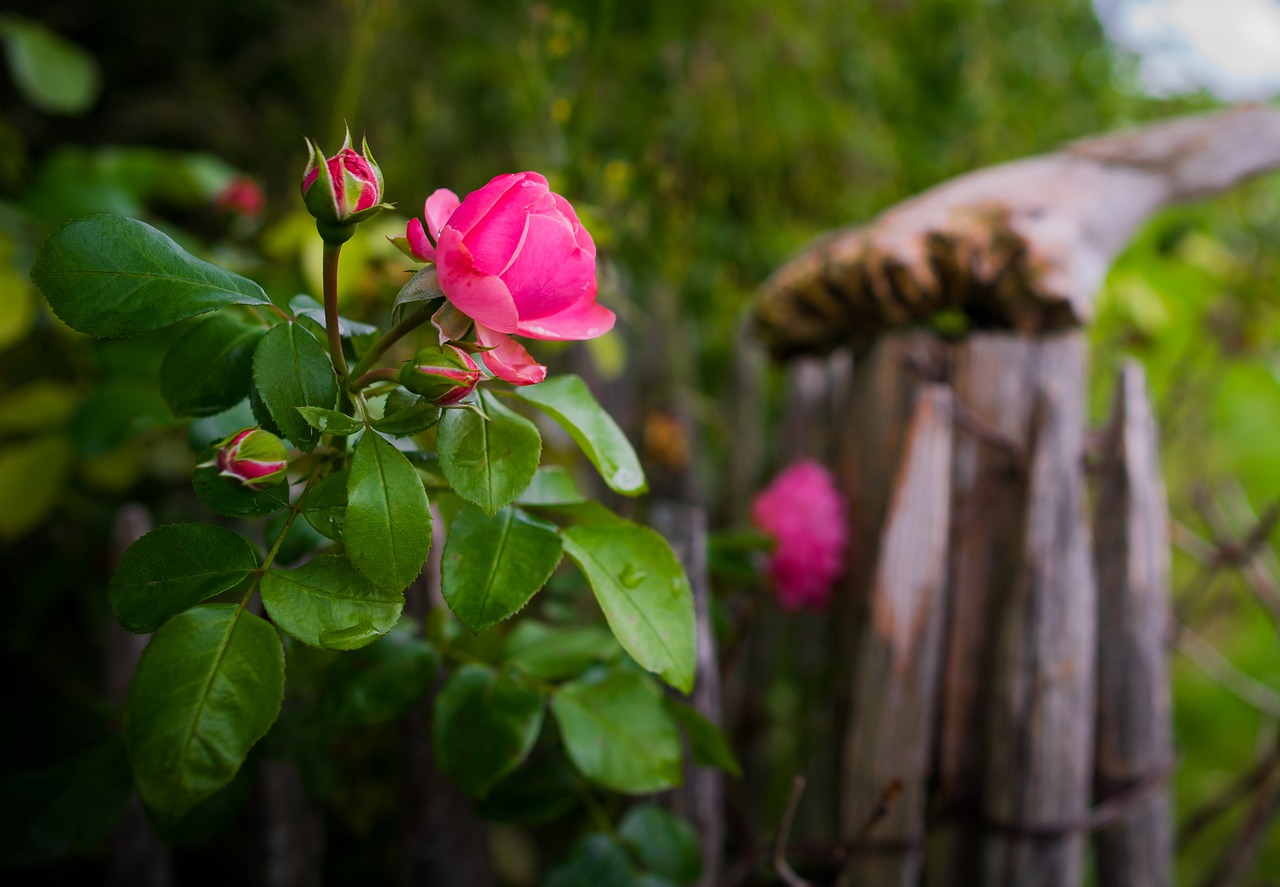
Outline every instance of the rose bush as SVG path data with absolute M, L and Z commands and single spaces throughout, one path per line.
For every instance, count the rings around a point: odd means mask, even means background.
M 451 303 L 474 322 L 477 342 L 486 349 L 481 356 L 488 369 L 501 379 L 521 386 L 541 382 L 547 373 L 511 335 L 548 340 L 584 340 L 608 333 L 615 321 L 614 313 L 597 302 L 596 247 L 568 201 L 550 190 L 545 177 L 533 172 L 499 175 L 460 202 L 454 191 L 437 189 L 425 202 L 424 220 L 412 219 L 405 234 L 413 258 L 437 264 L 440 288 Z
M 776 544 L 767 564 L 782 609 L 792 611 L 806 608 L 823 609 L 829 602 L 834 582 L 842 572 L 848 537 L 845 503 L 830 472 L 815 461 L 806 460 L 794 463 L 776 477 L 772 483 L 754 499 L 752 506 L 752 520 L 761 530 L 774 538 Z

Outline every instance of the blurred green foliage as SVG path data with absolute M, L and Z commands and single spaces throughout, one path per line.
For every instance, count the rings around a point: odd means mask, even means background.
M 0 30 L 9 75 L 0 79 L 0 503 L 0 558 L 11 609 L 0 639 L 23 729 L 0 738 L 5 770 L 41 770 L 109 733 L 119 714 L 99 700 L 110 522 L 121 503 L 144 501 L 161 520 L 200 513 L 183 481 L 192 459 L 154 384 L 170 333 L 92 344 L 56 323 L 25 278 L 35 247 L 54 225 L 85 212 L 112 210 L 151 219 L 193 251 L 254 275 L 277 300 L 318 291 L 319 245 L 296 197 L 306 135 L 336 145 L 345 122 L 366 133 L 405 218 L 438 186 L 464 194 L 501 172 L 537 168 L 578 207 L 601 247 L 604 300 L 620 313 L 622 331 L 589 353 L 601 375 L 624 378 L 653 405 L 680 404 L 697 418 L 702 493 L 713 502 L 725 492 L 718 471 L 730 446 L 734 354 L 752 291 L 775 266 L 822 230 L 859 221 L 949 176 L 1134 122 L 1210 106 L 1207 97 L 1157 102 L 1136 92 L 1130 61 L 1109 51 L 1088 0 L 877 0 L 754 0 L 629 3 L 618 0 L 497 0 L 480 4 L 368 0 L 189 0 L 176 15 L 169 0 L 9 2 Z M 1280 183 L 1273 176 L 1211 203 L 1162 214 L 1115 265 L 1094 324 L 1094 418 L 1104 422 L 1115 362 L 1134 355 L 1147 367 L 1165 440 L 1165 466 L 1175 518 L 1208 536 L 1194 492 L 1236 482 L 1258 511 L 1280 497 L 1280 347 Z M 1178 808 L 1185 815 L 1233 781 L 1277 727 L 1182 659 L 1177 666 Z M 1280 688 L 1280 651 L 1274 626 L 1239 582 L 1227 576 L 1205 589 L 1200 565 L 1178 556 L 1175 583 L 1196 596 L 1178 603 L 1204 634 L 1254 678 Z M 313 789 L 332 796 L 353 859 L 376 863 L 375 824 L 394 815 L 374 754 L 393 740 L 378 731 L 360 738 L 334 731 L 348 758 L 311 763 Z M 347 311 L 382 311 L 403 266 L 382 239 L 399 225 L 393 218 L 348 245 Z M 264 184 L 267 214 L 255 220 L 214 208 L 215 197 L 238 171 Z M 1196 883 L 1239 817 L 1237 813 L 1196 840 L 1180 858 L 1182 879 Z M 1280 842 L 1273 840 L 1256 871 L 1280 870 Z M 761 693 L 769 703 L 801 697 L 781 683 Z M 71 862 L 49 876 L 73 880 L 86 863 Z M 307 745 L 283 730 L 276 747 Z M 187 871 L 220 863 L 208 853 Z

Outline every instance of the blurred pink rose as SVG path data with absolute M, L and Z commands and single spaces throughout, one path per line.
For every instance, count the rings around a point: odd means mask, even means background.
M 830 472 L 820 464 L 807 460 L 793 463 L 753 500 L 751 512 L 753 523 L 777 541 L 768 563 L 768 572 L 775 586 L 780 605 L 784 610 L 823 609 L 829 602 L 835 580 L 841 575 L 848 537 L 845 503 Z
M 478 343 L 489 349 L 481 354 L 486 365 L 497 377 L 518 385 L 534 384 L 545 379 L 546 367 L 539 365 L 511 335 L 548 340 L 577 340 L 595 338 L 611 330 L 616 316 L 597 302 L 596 249 L 591 236 L 581 224 L 572 206 L 561 196 L 550 191 L 546 179 L 533 171 L 498 176 L 460 202 L 454 192 L 440 188 L 425 203 L 426 228 L 420 218 L 410 221 L 405 235 L 414 257 L 437 264 L 439 285 L 451 303 L 475 322 Z
M 265 199 L 261 186 L 252 179 L 245 177 L 237 177 L 228 182 L 216 196 L 214 202 L 218 209 L 239 214 L 251 218 L 259 217 L 264 209 Z

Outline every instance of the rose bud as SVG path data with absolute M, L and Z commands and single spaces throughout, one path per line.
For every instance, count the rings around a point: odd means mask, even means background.
M 367 141 L 362 144 L 363 155 L 353 150 L 349 131 L 339 152 L 326 159 L 317 145 L 308 139 L 310 154 L 302 183 L 302 194 L 308 210 L 317 220 L 317 226 L 323 238 L 330 243 L 343 243 L 354 234 L 355 225 L 389 207 L 381 202 L 384 186 L 383 177 L 369 150 Z
M 288 463 L 286 447 L 278 436 L 259 428 L 248 428 L 236 433 L 220 443 L 212 464 L 218 468 L 220 475 L 237 480 L 248 489 L 257 490 L 276 485 L 285 480 Z
M 474 322 L 483 362 L 495 376 L 519 386 L 542 382 L 547 373 L 511 335 L 548 340 L 578 340 L 595 338 L 611 330 L 616 315 L 597 302 L 596 246 L 567 200 L 551 191 L 545 178 L 533 171 L 499 176 L 460 202 L 454 192 L 440 188 L 425 201 L 424 221 L 416 218 L 409 223 L 403 245 L 415 259 L 436 263 L 440 288 L 451 303 Z
M 405 366 L 400 375 L 400 383 L 410 391 L 425 397 L 437 405 L 446 406 L 458 403 L 472 392 L 482 375 L 475 360 L 467 353 L 452 345 L 434 345 L 421 349 L 411 364 Z

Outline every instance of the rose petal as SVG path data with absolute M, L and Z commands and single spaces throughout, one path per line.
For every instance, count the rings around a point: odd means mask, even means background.
M 501 275 L 525 244 L 528 224 L 533 206 L 547 194 L 544 187 L 533 181 L 517 180 L 464 235 L 464 239 L 475 256 L 476 267 L 488 273 Z M 451 220 L 449 227 L 454 227 Z
M 595 257 L 579 247 L 569 222 L 557 213 L 553 215 L 532 215 L 528 217 L 527 229 L 522 245 L 510 266 L 501 275 L 511 293 L 522 321 L 542 318 L 561 312 L 578 302 L 596 284 Z
M 525 179 L 527 173 L 497 175 L 481 188 L 468 194 L 462 202 L 453 212 L 446 223 L 466 235 L 489 211 L 493 206 L 509 189 Z
M 424 214 L 432 241 L 437 240 L 442 230 L 461 203 L 456 194 L 449 189 L 441 188 L 432 193 L 425 202 Z
M 534 320 L 522 320 L 516 330 L 517 335 L 546 340 L 584 340 L 598 337 L 612 329 L 616 320 L 616 314 L 596 301 L 592 292 L 591 296 L 583 299 L 561 312 Z
M 458 231 L 450 226 L 446 226 L 437 247 L 436 256 L 440 287 L 452 304 L 478 323 L 504 333 L 514 332 L 518 323 L 516 308 L 506 284 L 497 276 L 483 273 L 476 268 L 471 254 Z
M 436 261 L 436 252 L 435 248 L 428 239 L 421 220 L 415 217 L 409 221 L 406 230 L 406 238 L 414 257 L 423 261 L 432 262 Z
M 477 335 L 481 344 L 492 349 L 481 354 L 481 358 L 489 370 L 500 379 L 516 385 L 528 385 L 540 383 L 546 379 L 547 367 L 537 364 L 522 345 L 507 336 L 498 334 L 477 324 Z
M 564 198 L 558 194 L 552 194 L 556 207 L 569 222 L 573 229 L 577 245 L 594 257 L 597 253 L 595 244 L 590 234 L 580 221 L 572 205 Z

